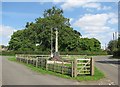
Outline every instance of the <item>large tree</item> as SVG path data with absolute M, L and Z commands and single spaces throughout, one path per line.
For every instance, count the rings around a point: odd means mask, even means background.
M 32 21 L 31 23 L 27 22 L 25 28 L 26 29 L 20 30 L 18 31 L 13 34 L 9 43 L 9 48 L 10 50 L 25 51 L 45 51 L 49 52 L 51 48 L 51 28 L 53 31 L 53 45 L 55 45 L 55 28 L 57 28 L 59 33 L 58 32 L 59 51 L 77 51 L 82 50 L 95 51 L 100 50 L 100 43 L 97 39 L 93 38 L 93 39 L 84 38 L 80 38 L 81 34 L 81 33 L 76 30 L 73 29 L 70 25 L 69 18 L 65 18 L 63 14 L 63 10 L 60 9 L 55 7 L 51 7 L 53 8 L 44 11 L 43 15 L 44 17 L 40 18 L 42 17 L 36 18 L 34 24 Z M 37 47 L 36 44 L 39 44 Z

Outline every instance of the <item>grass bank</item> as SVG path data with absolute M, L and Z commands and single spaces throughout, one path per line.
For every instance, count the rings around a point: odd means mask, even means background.
M 64 78 L 77 80 L 78 81 L 94 81 L 99 80 L 105 77 L 104 73 L 100 71 L 100 70 L 95 67 L 95 72 L 94 76 L 90 76 L 84 75 L 82 76 L 72 77 L 68 75 L 65 75 L 57 73 L 51 71 L 45 70 L 41 68 L 34 67 L 33 65 L 24 63 L 19 63 L 21 62 L 16 61 L 15 57 L 11 57 L 9 58 L 8 59 L 8 60 L 22 64 L 23 64 L 28 68 L 39 73 L 44 74 L 48 74 L 53 75 Z

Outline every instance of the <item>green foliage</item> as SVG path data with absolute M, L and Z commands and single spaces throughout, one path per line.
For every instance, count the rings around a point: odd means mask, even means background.
M 92 39 L 86 38 L 81 38 L 80 41 L 80 46 L 82 50 L 95 51 L 99 51 L 100 49 L 100 43 L 97 39 L 93 38 Z
M 35 55 L 33 54 L 40 55 L 50 55 L 50 52 L 42 51 L 2 51 L 1 53 L 0 51 L 0 55 L 7 56 L 15 56 L 15 54 L 32 54 Z M 73 52 L 75 51 L 68 52 L 64 52 L 60 51 L 60 55 L 67 55 L 65 54 L 72 55 L 88 55 L 92 56 L 97 55 L 107 55 L 107 51 L 95 51 L 97 52 L 93 51 L 85 51 Z
M 9 43 L 9 50 L 18 51 L 37 51 L 43 52 L 41 51 L 50 52 L 51 46 L 51 27 L 53 31 L 52 35 L 53 37 L 53 47 L 55 47 L 55 28 L 57 28 L 59 32 L 58 35 L 58 37 L 59 51 L 66 52 L 72 52 L 89 51 L 100 51 L 100 43 L 97 39 L 93 38 L 89 39 L 90 38 L 80 38 L 81 35 L 82 37 L 81 33 L 73 29 L 70 25 L 69 18 L 65 18 L 63 15 L 63 10 L 60 9 L 55 7 L 51 7 L 53 8 L 44 11 L 43 16 L 45 17 L 41 18 L 42 17 L 36 18 L 34 24 L 32 21 L 31 23 L 27 22 L 24 30 L 19 30 L 13 34 Z M 36 44 L 39 44 L 37 47 Z
M 15 56 L 17 54 L 32 54 L 35 55 L 33 54 L 40 55 L 49 55 L 50 53 L 51 52 L 39 51 L 2 51 L 1 50 L 0 55 L 7 56 Z
M 1 45 L 0 46 L 2 48 L 7 49 L 8 47 L 9 46 Z
M 15 56 L 15 52 L 11 51 L 2 51 L 1 50 L 0 55 L 5 56 Z
M 116 50 L 113 51 L 113 57 L 117 57 L 120 58 L 120 35 L 119 35 L 117 43 L 117 47 Z
M 118 49 L 120 52 L 120 35 L 119 33 L 118 42 Z
M 120 57 L 120 35 L 119 33 L 118 40 L 111 40 L 108 45 L 108 52 L 111 54 L 113 54 L 114 59 L 115 57 L 117 57 L 115 58 Z
M 72 55 L 92 55 L 90 56 L 99 55 L 107 55 L 107 51 L 84 51 L 74 52 L 70 51 L 72 52 L 60 52 L 61 55 L 67 55 L 65 54 Z
M 111 40 L 108 45 L 108 47 L 110 54 L 112 54 L 116 51 L 118 50 L 118 45 L 117 47 L 118 41 L 116 40 Z

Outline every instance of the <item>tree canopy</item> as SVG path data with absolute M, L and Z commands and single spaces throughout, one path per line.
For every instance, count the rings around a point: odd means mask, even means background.
M 113 54 L 113 56 L 118 56 L 119 58 L 120 54 L 120 33 L 117 40 L 111 40 L 108 45 L 108 46 L 109 51 L 107 51 L 111 54 Z
M 117 47 L 118 41 L 116 40 L 111 40 L 108 45 L 108 48 L 112 54 L 114 51 L 117 51 Z
M 42 17 L 36 18 L 34 24 L 32 21 L 31 23 L 27 22 L 25 28 L 26 29 L 21 30 L 16 31 L 18 32 L 14 32 L 9 43 L 9 50 L 22 51 L 44 51 L 49 52 L 51 48 L 51 27 L 53 31 L 52 36 L 53 34 L 53 48 L 55 44 L 55 28 L 58 28 L 58 37 L 59 51 L 67 52 L 72 51 L 77 52 L 82 50 L 85 51 L 99 51 L 101 47 L 101 43 L 96 39 L 94 38 L 88 39 L 90 38 L 81 38 L 81 33 L 76 30 L 73 29 L 70 25 L 70 20 L 69 18 L 65 18 L 63 14 L 63 10 L 55 7 L 51 7 L 53 8 L 44 11 L 43 16 L 45 17 Z M 40 45 L 35 45 L 38 44 Z

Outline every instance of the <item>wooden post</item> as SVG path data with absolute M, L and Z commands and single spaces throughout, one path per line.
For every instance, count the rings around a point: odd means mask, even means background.
M 31 58 L 29 54 L 29 64 L 31 64 Z
M 41 58 L 39 56 L 38 60 L 39 59 L 38 63 L 40 68 L 41 66 Z
M 71 75 L 73 78 L 73 71 L 74 73 L 73 69 L 74 71 L 73 66 L 73 60 L 71 63 Z
M 93 58 L 91 58 L 90 67 L 91 67 L 90 70 L 91 76 L 95 75 L 94 74 L 94 62 Z
M 18 62 L 18 55 L 16 53 L 16 59 Z
M 20 58 L 20 63 L 21 61 L 21 56 Z
M 64 64 L 62 60 L 62 68 L 61 66 L 62 70 L 61 72 L 63 75 L 63 68 Z
M 38 56 L 36 59 L 36 67 L 38 67 Z
M 28 63 L 28 55 L 27 57 L 27 65 Z
M 73 67 L 74 71 L 74 77 L 78 76 L 77 75 L 77 59 L 75 57 L 74 62 L 74 69 Z
M 53 69 L 55 73 L 55 59 L 54 62 Z
M 17 53 L 16 55 L 16 61 L 17 59 Z
M 48 70 L 47 59 L 46 57 L 45 64 L 46 64 L 45 67 L 46 65 L 46 70 Z
M 28 55 L 28 64 L 30 64 L 30 57 Z

